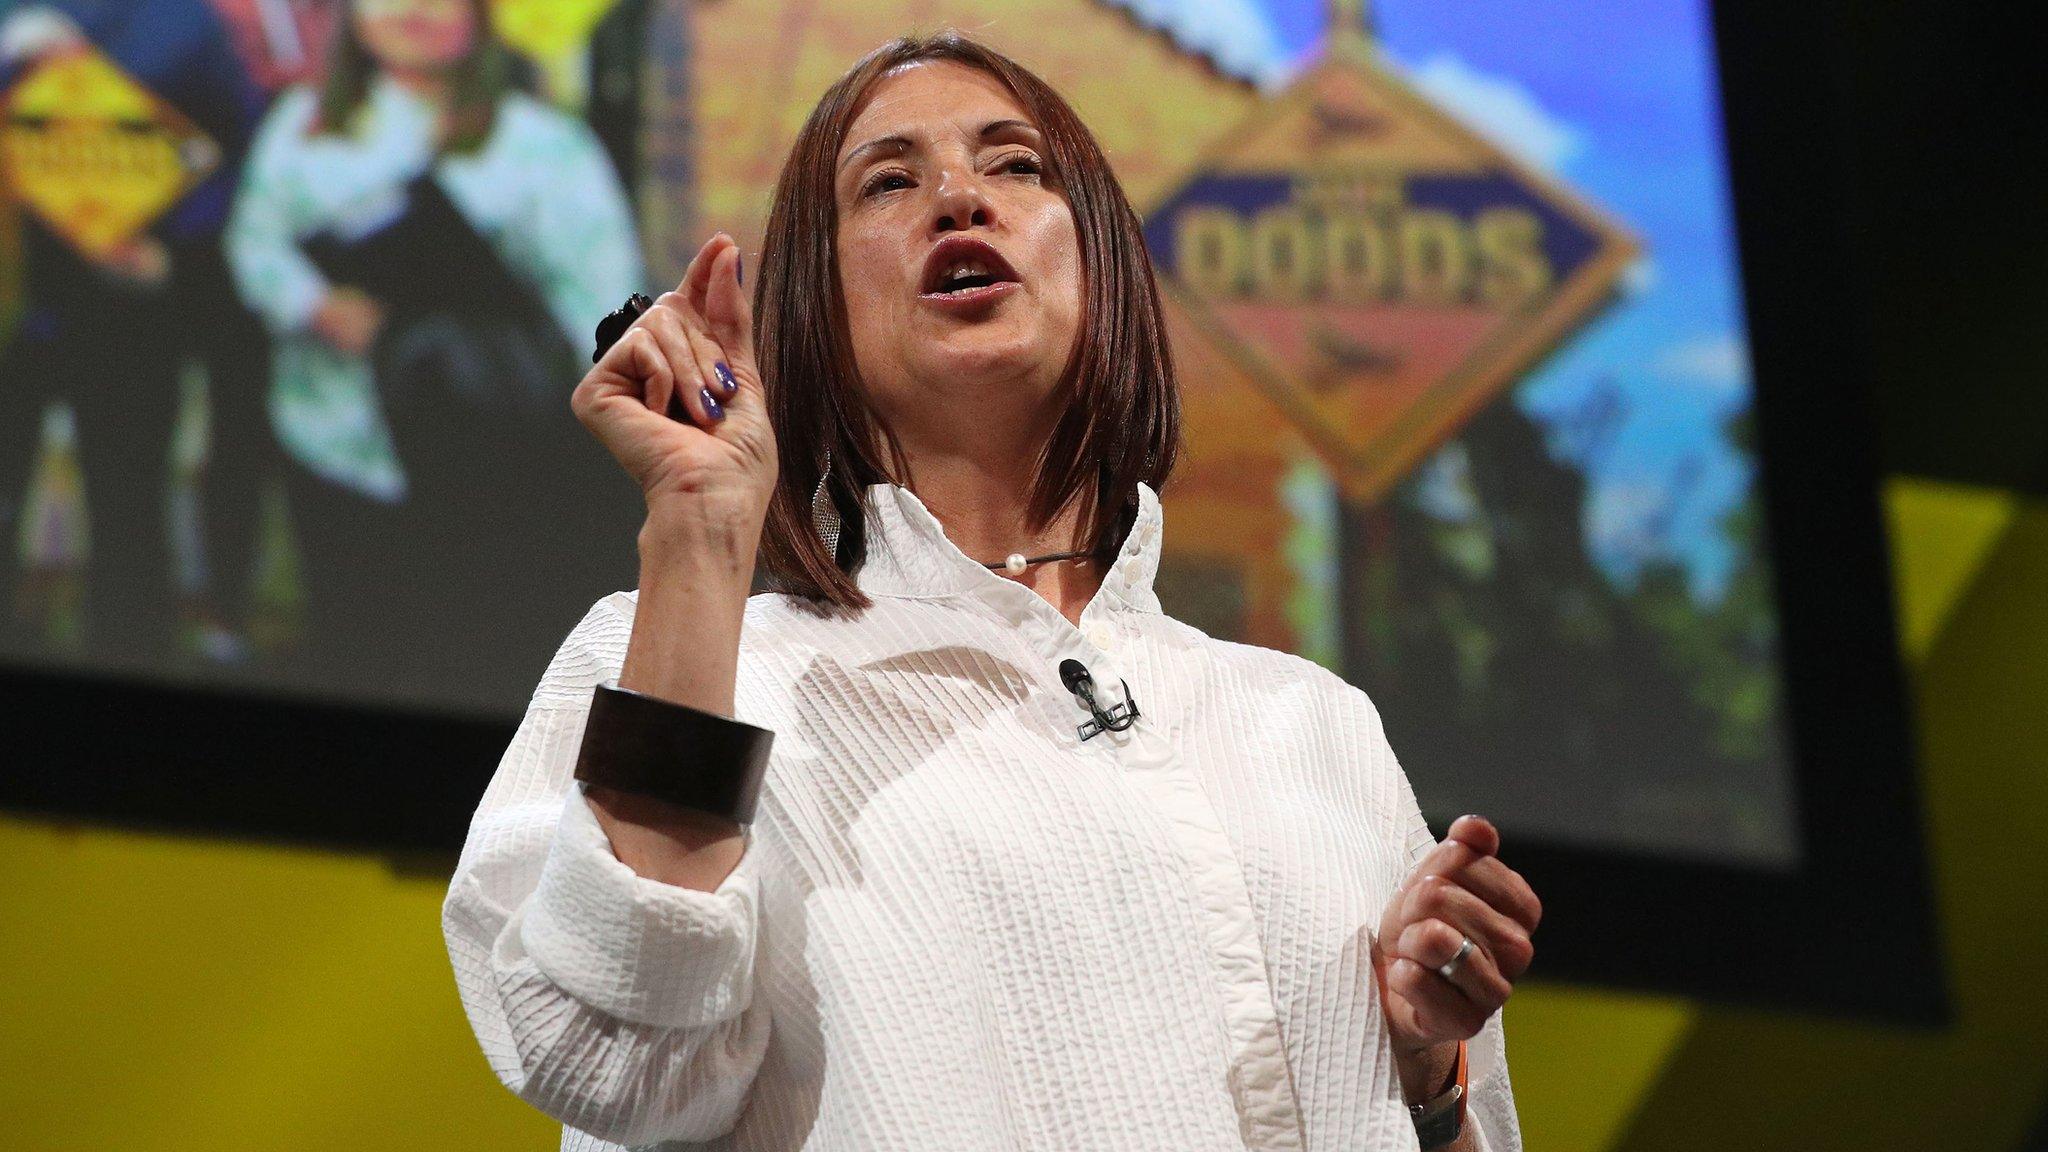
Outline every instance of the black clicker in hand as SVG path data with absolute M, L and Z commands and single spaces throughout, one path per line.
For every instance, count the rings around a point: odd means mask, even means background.
M 606 352 L 620 339 L 633 322 L 653 304 L 652 298 L 635 291 L 621 307 L 608 314 L 597 324 L 595 332 L 595 347 L 591 359 L 593 364 L 598 363 Z
M 643 293 L 634 292 L 623 305 L 600 320 L 595 330 L 595 346 L 592 356 L 592 364 L 598 363 L 604 355 L 624 334 L 636 319 L 652 306 L 653 300 Z M 686 422 L 691 419 L 679 393 L 672 393 L 669 400 L 667 414 L 670 418 Z

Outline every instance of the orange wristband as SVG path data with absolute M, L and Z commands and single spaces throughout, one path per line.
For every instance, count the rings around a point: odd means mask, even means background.
M 1469 1095 L 1468 1082 L 1468 1054 L 1466 1042 L 1460 1041 L 1458 1048 L 1455 1079 L 1458 1092 L 1456 1105 L 1460 1120 L 1461 1129 L 1465 1117 L 1467 1101 Z

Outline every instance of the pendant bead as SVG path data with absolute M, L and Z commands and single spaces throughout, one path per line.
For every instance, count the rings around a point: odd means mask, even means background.
M 1007 571 L 1014 575 L 1020 575 L 1026 570 L 1028 563 L 1027 558 L 1021 553 L 1012 553 L 1006 559 L 1004 566 Z

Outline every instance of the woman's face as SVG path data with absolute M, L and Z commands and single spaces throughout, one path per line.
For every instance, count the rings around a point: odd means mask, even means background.
M 1009 417 L 1046 399 L 1058 384 L 1079 329 L 1083 289 L 1076 227 L 1068 202 L 1051 180 L 1040 132 L 1008 90 L 993 76 L 946 60 L 909 65 L 876 81 L 839 154 L 834 184 L 838 213 L 837 255 L 856 361 L 872 405 L 899 434 L 918 423 L 919 406 L 952 399 L 982 400 L 988 417 Z
M 455 66 L 470 54 L 476 38 L 475 13 L 470 0 L 356 0 L 353 12 L 355 31 L 370 55 L 386 70 L 414 73 L 437 73 Z

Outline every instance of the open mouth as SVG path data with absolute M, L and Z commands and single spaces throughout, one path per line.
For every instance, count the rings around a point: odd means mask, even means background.
M 1000 253 L 986 242 L 965 237 L 951 237 L 937 244 L 926 259 L 921 289 L 925 296 L 938 298 L 969 299 L 982 295 L 983 291 L 1001 285 L 1017 283 L 1017 275 Z

